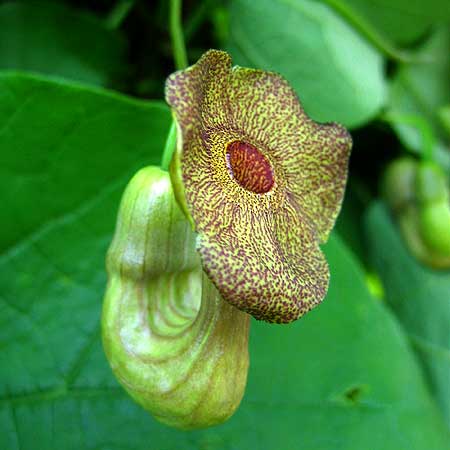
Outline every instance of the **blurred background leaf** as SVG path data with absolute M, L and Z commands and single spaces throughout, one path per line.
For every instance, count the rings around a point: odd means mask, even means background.
M 428 151 L 434 152 L 437 160 L 450 171 L 450 153 L 448 148 L 449 134 L 440 123 L 439 114 L 440 109 L 450 103 L 450 30 L 447 26 L 439 29 L 427 40 L 416 54 L 418 62 L 405 64 L 399 66 L 391 83 L 388 116 L 392 122 L 395 130 L 405 147 L 416 153 L 421 154 L 427 151 L 427 145 L 432 147 Z M 432 141 L 427 143 L 427 139 Z
M 332 6 L 337 10 L 341 11 L 348 17 L 354 17 L 356 22 L 367 23 L 383 39 L 393 44 L 402 46 L 413 42 L 424 36 L 436 22 L 444 22 L 450 20 L 450 11 L 447 0 L 429 0 L 429 1 L 417 0 L 324 0 L 324 2 Z
M 335 228 L 350 250 L 351 249 L 362 265 L 367 266 L 367 250 L 365 242 L 365 235 L 363 223 L 363 219 L 366 206 L 370 199 L 360 181 L 356 181 L 352 179 L 347 185 L 343 204 L 336 223 Z
M 185 434 L 160 425 L 134 403 L 116 383 L 102 351 L 99 332 L 101 301 L 105 285 L 104 256 L 111 238 L 120 195 L 131 175 L 143 165 L 159 163 L 170 122 L 170 113 L 162 101 L 165 76 L 174 70 L 167 26 L 168 2 L 67 0 L 48 2 L 0 2 L 0 195 L 3 212 L 0 245 L 0 449 L 168 449 L 357 450 L 447 450 L 450 437 L 435 402 L 449 419 L 449 272 L 435 272 L 421 266 L 405 250 L 395 226 L 381 205 L 372 206 L 364 224 L 363 218 L 377 194 L 378 181 L 386 163 L 408 150 L 423 157 L 430 147 L 440 164 L 450 168 L 448 145 L 449 69 L 449 28 L 440 24 L 449 20 L 448 1 L 364 0 L 183 0 L 189 60 L 193 63 L 208 47 L 230 48 L 236 64 L 278 71 L 293 83 L 307 112 L 320 121 L 340 121 L 354 129 L 349 185 L 337 229 L 345 244 L 335 235 L 325 249 L 333 273 L 328 297 L 318 309 L 293 325 L 279 327 L 253 322 L 251 334 L 251 366 L 246 396 L 237 414 L 223 426 Z M 368 276 L 374 285 L 381 276 L 385 296 L 400 321 L 394 319 L 386 305 L 368 295 Z M 148 103 L 91 86 L 108 86 L 133 95 L 161 99 Z M 114 16 L 126 2 L 126 14 Z
M 408 336 L 423 365 L 424 371 L 450 427 L 450 334 L 449 330 L 450 318 L 450 276 L 448 272 L 432 270 L 422 265 L 412 257 L 404 245 L 400 234 L 384 205 L 377 203 L 370 208 L 366 221 L 367 233 L 372 264 L 381 276 L 387 300 L 404 326 Z
M 112 86 L 126 74 L 125 41 L 118 31 L 107 29 L 104 22 L 87 12 L 74 9 L 61 3 L 29 1 L 25 2 L 8 2 L 0 5 L 0 69 L 24 70 L 67 78 L 97 85 Z
M 312 0 L 263 0 L 256 2 L 249 0 L 234 0 L 231 5 L 230 14 L 230 39 L 228 47 L 236 63 L 243 66 L 255 67 L 278 72 L 290 81 L 296 90 L 305 109 L 314 119 L 322 122 L 337 121 L 351 127 L 361 126 L 377 114 L 386 101 L 386 89 L 383 71 L 383 59 L 377 50 L 360 37 L 355 31 L 328 6 Z

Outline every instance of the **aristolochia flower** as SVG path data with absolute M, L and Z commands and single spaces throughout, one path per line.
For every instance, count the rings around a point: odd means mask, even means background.
M 166 87 L 166 99 L 173 109 L 178 127 L 178 146 L 171 165 L 172 179 L 179 202 L 192 222 L 198 235 L 197 244 L 204 270 L 216 286 L 224 299 L 258 319 L 270 322 L 286 323 L 297 319 L 322 301 L 328 288 L 329 270 L 319 245 L 327 240 L 340 208 L 346 181 L 351 138 L 345 128 L 337 124 L 317 124 L 305 114 L 294 91 L 280 75 L 264 71 L 231 66 L 231 58 L 226 52 L 210 50 L 196 64 L 169 77 Z

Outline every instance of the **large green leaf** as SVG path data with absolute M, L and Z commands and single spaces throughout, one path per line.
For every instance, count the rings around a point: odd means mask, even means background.
M 364 227 L 362 218 L 366 207 L 366 200 L 360 192 L 360 182 L 356 182 L 351 177 L 347 185 L 344 199 L 341 210 L 336 222 L 335 229 L 348 248 L 352 250 L 359 262 L 365 265 L 367 260 L 366 249 L 364 238 Z
M 51 221 L 65 216 L 81 206 L 88 198 L 95 198 L 102 191 L 128 176 L 142 164 L 157 163 L 161 152 L 169 119 L 168 108 L 160 103 L 147 103 L 131 100 L 108 93 L 89 91 L 75 87 L 69 88 L 64 84 L 40 82 L 18 76 L 0 75 L 0 190 L 2 197 L 2 232 L 0 236 L 0 249 L 15 245 L 25 236 L 31 235 Z
M 122 76 L 125 67 L 124 50 L 124 42 L 116 32 L 107 29 L 100 20 L 86 13 L 69 8 L 63 4 L 44 2 L 26 1 L 28 2 L 10 2 L 0 5 L 0 69 L 25 70 L 68 78 L 99 85 L 107 85 Z
M 450 425 L 450 271 L 435 271 L 420 264 L 407 250 L 397 229 L 384 206 L 380 204 L 376 204 L 371 208 L 367 217 L 367 225 L 371 258 L 373 265 L 380 275 L 384 284 L 387 299 L 403 324 L 413 345 L 421 360 L 431 387 Z
M 383 40 L 387 40 L 399 44 L 406 44 L 419 38 L 428 31 L 432 24 L 450 19 L 450 9 L 448 5 L 448 0 L 369 0 L 323 0 L 324 2 L 334 6 L 338 10 L 343 12 L 346 17 L 352 18 L 359 24 L 366 24 L 380 36 Z
M 380 55 L 332 10 L 321 3 L 309 0 L 233 0 L 231 7 L 229 48 L 235 63 L 245 66 L 257 67 L 282 73 L 294 86 L 306 110 L 317 121 L 338 121 L 348 126 L 356 126 L 365 123 L 379 111 L 385 101 L 385 83 L 383 73 L 383 61 Z
M 360 267 L 336 236 L 325 246 L 332 273 L 330 293 L 322 306 L 291 326 L 277 326 L 253 322 L 251 333 L 251 366 L 246 395 L 237 414 L 223 426 L 196 432 L 179 432 L 159 424 L 133 402 L 115 382 L 102 351 L 99 333 L 101 301 L 105 285 L 104 256 L 111 237 L 120 192 L 132 171 L 142 164 L 156 162 L 168 128 L 169 114 L 160 104 L 137 102 L 110 94 L 13 74 L 0 77 L 0 93 L 7 101 L 0 101 L 1 203 L 11 209 L 4 217 L 10 225 L 3 230 L 3 251 L 0 255 L 0 449 L 49 449 L 168 450 L 199 449 L 328 450 L 332 449 L 445 450 L 448 435 L 424 384 L 400 327 L 385 309 L 368 295 Z

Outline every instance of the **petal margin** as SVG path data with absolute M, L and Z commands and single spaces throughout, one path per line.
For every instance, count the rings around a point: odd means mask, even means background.
M 208 276 L 219 289 L 225 299 L 238 308 L 250 314 L 258 320 L 274 323 L 289 323 L 296 320 L 321 302 L 327 291 L 329 279 L 328 265 L 314 238 L 314 232 L 293 217 L 282 215 L 275 216 L 268 214 L 256 218 L 240 217 L 234 221 L 233 227 L 218 234 L 200 234 L 197 247 L 201 257 L 203 266 Z
M 174 110 L 178 123 L 183 129 L 185 134 L 192 126 L 200 125 L 205 126 L 212 126 L 226 122 L 229 115 L 227 97 L 228 82 L 231 68 L 231 57 L 225 52 L 214 50 L 208 50 L 197 63 L 184 70 L 175 72 L 169 76 L 166 82 L 165 97 L 167 102 Z

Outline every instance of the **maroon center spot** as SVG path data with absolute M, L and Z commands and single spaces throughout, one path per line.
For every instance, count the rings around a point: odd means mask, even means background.
M 226 151 L 226 155 L 227 165 L 232 178 L 236 180 L 241 186 L 250 191 L 256 193 L 266 193 L 271 189 L 274 183 L 274 178 L 272 168 L 266 157 L 254 146 L 248 143 L 238 141 L 234 141 L 228 144 Z

